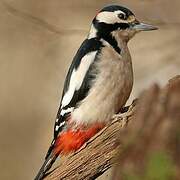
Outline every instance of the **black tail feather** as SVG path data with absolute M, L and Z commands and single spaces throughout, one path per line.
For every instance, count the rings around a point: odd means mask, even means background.
M 49 157 L 52 152 L 53 148 L 54 148 L 55 140 L 53 138 L 53 141 L 52 141 L 50 146 L 45 157 L 45 160 Z
M 52 165 L 55 161 L 58 155 L 54 155 L 51 153 L 45 160 L 45 161 L 39 171 L 37 175 L 34 180 L 42 180 L 45 176 L 46 172 L 50 169 Z

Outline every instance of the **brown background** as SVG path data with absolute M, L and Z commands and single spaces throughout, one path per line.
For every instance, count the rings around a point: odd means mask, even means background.
M 0 179 L 5 180 L 29 180 L 33 178 L 39 168 L 51 140 L 54 120 L 58 107 L 61 94 L 64 77 L 68 67 L 77 49 L 87 34 L 91 20 L 98 11 L 105 5 L 112 3 L 121 4 L 127 6 L 134 11 L 139 20 L 152 23 L 159 26 L 159 31 L 149 32 L 145 32 L 137 35 L 129 44 L 133 60 L 135 78 L 135 82 L 131 100 L 135 97 L 145 88 L 153 82 L 157 82 L 162 85 L 166 83 L 168 79 L 176 74 L 180 73 L 180 0 L 130 0 L 113 1 L 103 0 L 69 0 L 65 1 L 55 0 L 5 0 L 0 2 L 0 124 Z

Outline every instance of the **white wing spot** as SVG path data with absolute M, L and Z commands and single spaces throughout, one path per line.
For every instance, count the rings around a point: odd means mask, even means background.
M 58 130 L 60 126 L 56 126 L 55 129 L 55 131 L 59 131 Z
M 64 109 L 66 110 L 62 109 L 60 114 L 63 116 L 64 116 L 64 114 L 68 113 L 73 111 L 74 107 L 70 107 L 72 108 Z
M 62 122 L 58 125 L 56 125 L 55 130 L 56 131 L 58 131 L 60 127 L 62 127 L 65 123 L 65 121 Z
M 65 121 L 61 122 L 63 123 L 60 123 L 59 127 L 63 126 L 65 123 Z

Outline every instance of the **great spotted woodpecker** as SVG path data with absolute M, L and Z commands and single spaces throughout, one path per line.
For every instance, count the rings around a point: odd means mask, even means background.
M 131 92 L 133 84 L 133 74 L 131 58 L 127 45 L 128 42 L 137 32 L 153 30 L 158 29 L 151 25 L 140 23 L 132 12 L 128 9 L 124 7 L 116 5 L 112 5 L 103 8 L 96 16 L 93 20 L 91 25 L 89 34 L 82 44 L 74 57 L 66 77 L 64 87 L 62 98 L 55 122 L 54 131 L 54 137 L 46 156 L 45 161 L 35 179 L 36 180 L 42 179 L 47 171 L 49 170 L 59 154 L 66 154 L 77 150 L 88 140 L 106 125 L 107 121 L 111 119 L 112 115 L 118 112 L 125 104 Z

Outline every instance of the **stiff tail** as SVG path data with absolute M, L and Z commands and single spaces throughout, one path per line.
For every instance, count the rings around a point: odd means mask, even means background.
M 51 167 L 52 165 L 55 161 L 58 156 L 59 155 L 56 155 L 52 153 L 45 159 L 45 161 L 39 171 L 37 175 L 34 180 L 42 180 L 44 177 L 46 173 Z
M 55 144 L 55 140 L 53 138 L 53 141 L 52 141 L 50 146 L 45 157 L 45 160 L 49 157 L 52 152 L 53 149 Z

